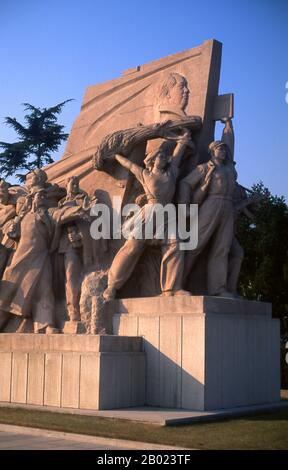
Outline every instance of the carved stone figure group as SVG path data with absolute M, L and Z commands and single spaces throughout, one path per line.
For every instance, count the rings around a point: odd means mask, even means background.
M 112 301 L 131 276 L 147 247 L 156 246 L 161 253 L 161 261 L 159 265 L 161 296 L 190 295 L 193 289 L 188 281 L 199 260 L 206 265 L 206 283 L 205 294 L 216 296 L 236 297 L 238 277 L 244 253 L 235 236 L 235 220 L 241 211 L 248 211 L 247 207 L 255 203 L 255 198 L 249 198 L 245 189 L 238 185 L 234 159 L 234 133 L 231 118 L 222 119 L 225 124 L 221 140 L 211 142 L 208 150 L 210 157 L 206 163 L 198 164 L 193 132 L 201 130 L 202 120 L 197 116 L 187 116 L 185 109 L 188 103 L 189 91 L 186 78 L 178 73 L 171 73 L 161 84 L 157 104 L 158 122 L 149 126 L 139 125 L 135 128 L 118 131 L 106 136 L 98 146 L 92 162 L 97 170 L 111 172 L 111 162 L 126 169 L 141 189 L 141 206 L 129 223 L 144 222 L 144 216 L 153 219 L 158 206 L 185 204 L 189 215 L 189 204 L 198 204 L 198 246 L 186 252 L 180 249 L 181 240 L 177 231 L 172 236 L 164 223 L 163 239 L 140 239 L 132 232 L 116 254 L 109 269 L 106 289 L 102 293 L 102 301 Z M 0 332 L 4 329 L 11 318 L 16 316 L 33 322 L 34 332 L 56 333 L 55 302 L 59 296 L 65 297 L 67 315 L 70 322 L 81 321 L 79 305 L 83 272 L 93 271 L 93 248 L 90 233 L 90 210 L 95 200 L 79 187 L 79 178 L 75 176 L 69 178 L 65 189 L 48 182 L 46 171 L 39 169 L 27 174 L 25 186 L 11 186 L 1 179 L 0 184 Z M 133 150 L 144 143 L 147 154 L 142 156 L 142 164 L 136 163 L 130 157 Z M 189 167 L 193 171 L 183 172 L 183 165 L 188 160 L 193 163 Z M 60 271 L 64 273 L 59 283 Z
M 33 320 L 34 332 L 58 332 L 55 328 L 55 289 L 53 283 L 55 264 L 55 257 L 62 254 L 64 258 L 65 274 L 65 289 L 68 315 L 70 320 L 80 320 L 79 305 L 83 256 L 83 248 L 82 241 L 85 229 L 89 231 L 89 213 L 92 201 L 79 187 L 79 181 L 77 177 L 70 178 L 67 185 L 67 191 L 48 183 L 45 171 L 38 169 L 27 175 L 25 187 L 11 187 L 2 180 L 0 184 L 1 266 L 2 279 L 0 283 L 0 332 L 13 315 Z
M 141 210 L 146 216 L 150 206 L 153 213 L 156 205 L 164 206 L 172 202 L 186 204 L 188 209 L 191 203 L 198 204 L 199 208 L 198 225 L 198 247 L 190 251 L 180 251 L 179 246 L 179 238 L 170 239 L 165 236 L 161 242 L 162 258 L 160 271 L 162 295 L 192 295 L 185 289 L 187 280 L 196 262 L 205 250 L 208 250 L 206 294 L 216 296 L 233 297 L 237 296 L 237 282 L 244 253 L 234 235 L 235 216 L 239 211 L 239 187 L 233 158 L 234 150 L 234 134 L 231 119 L 226 119 L 221 141 L 213 141 L 209 146 L 210 160 L 206 163 L 197 165 L 193 171 L 183 178 L 179 178 L 179 169 L 186 147 L 194 147 L 189 131 L 184 127 L 177 139 L 177 144 L 171 156 L 163 142 L 158 149 L 150 153 L 144 160 L 145 168 L 134 163 L 118 154 L 114 159 L 131 172 L 141 184 L 145 193 L 146 203 Z M 115 257 L 108 274 L 108 286 L 104 293 L 104 300 L 112 300 L 131 275 L 149 240 L 132 238 L 126 241 Z M 240 206 L 244 207 L 255 202 L 242 191 Z M 168 131 L 167 138 L 172 138 Z

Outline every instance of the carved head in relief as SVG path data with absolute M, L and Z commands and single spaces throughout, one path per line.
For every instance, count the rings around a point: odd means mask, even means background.
M 33 211 L 37 211 L 38 209 L 43 208 L 46 206 L 46 201 L 47 193 L 45 189 L 41 189 L 34 194 L 32 204 L 32 209 Z
M 223 162 L 228 159 L 227 158 L 227 147 L 225 143 L 220 140 L 215 140 L 209 145 L 208 150 L 211 156 L 212 160 L 215 160 Z
M 32 190 L 32 188 L 36 187 L 40 187 L 44 188 L 46 184 L 48 178 L 46 172 L 40 169 L 36 169 L 29 173 L 28 173 L 25 180 L 25 184 L 28 189 L 28 190 Z
M 148 171 L 152 171 L 153 169 L 164 170 L 167 166 L 171 160 L 171 157 L 173 153 L 173 143 L 171 147 L 171 142 L 167 141 L 164 141 L 157 149 L 152 151 L 147 154 L 144 160 L 144 162 L 145 166 Z
M 189 91 L 188 84 L 186 79 L 183 75 L 176 73 L 170 73 L 162 83 L 160 89 L 158 101 L 158 108 L 160 112 L 170 112 L 176 114 L 185 114 L 185 108 L 187 107 L 189 96 Z
M 73 176 L 69 178 L 67 184 L 67 194 L 71 196 L 75 196 L 79 194 L 80 190 L 79 185 L 80 182 L 78 177 L 77 176 Z

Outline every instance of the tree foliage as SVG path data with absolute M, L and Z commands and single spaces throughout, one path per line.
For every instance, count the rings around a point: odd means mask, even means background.
M 260 201 L 253 221 L 244 216 L 240 218 L 237 224 L 237 237 L 245 252 L 245 256 L 240 277 L 240 288 L 242 295 L 251 300 L 255 300 L 272 302 L 274 315 L 279 318 L 283 317 L 288 314 L 288 209 L 284 197 L 273 196 L 261 181 L 252 187 L 252 193 L 259 195 Z
M 23 104 L 26 113 L 24 117 L 24 124 L 22 124 L 14 117 L 6 117 L 4 121 L 8 126 L 12 127 L 18 136 L 18 140 L 14 143 L 0 142 L 0 147 L 2 151 L 0 154 L 0 175 L 5 178 L 12 176 L 18 177 L 22 182 L 24 175 L 17 172 L 23 170 L 27 172 L 53 162 L 52 153 L 57 151 L 62 142 L 68 139 L 68 134 L 64 132 L 64 126 L 58 123 L 57 119 L 65 104 L 72 100 L 67 100 L 49 108 L 38 108 L 28 103 Z
M 243 215 L 237 223 L 237 237 L 245 252 L 240 278 L 240 292 L 247 299 L 272 302 L 273 310 L 273 316 L 281 319 L 281 382 L 283 388 L 288 388 L 288 366 L 286 360 L 288 337 L 288 209 L 283 197 L 273 196 L 263 183 L 258 183 L 252 187 L 252 193 L 260 195 L 260 201 L 258 209 L 255 213 L 255 218 L 253 222 Z

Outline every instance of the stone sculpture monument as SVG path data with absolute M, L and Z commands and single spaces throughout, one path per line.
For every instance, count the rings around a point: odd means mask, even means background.
M 87 89 L 80 113 L 73 125 L 63 157 L 58 162 L 27 174 L 25 186 L 12 186 L 0 180 L 0 401 L 63 408 L 98 409 L 148 405 L 203 410 L 269 403 L 279 401 L 279 321 L 271 319 L 271 305 L 240 299 L 237 293 L 237 282 L 244 253 L 235 236 L 235 219 L 244 210 L 250 217 L 257 202 L 238 182 L 234 159 L 233 94 L 218 95 L 222 44 L 212 39 L 195 48 L 125 71 L 121 77 Z M 198 244 L 184 249 L 186 240 L 179 226 L 194 221 L 191 203 L 198 206 Z M 157 220 L 164 206 L 171 214 L 162 223 L 159 237 Z M 216 120 L 223 122 L 222 140 L 215 140 L 214 133 Z M 94 231 L 100 227 L 105 237 L 96 237 Z M 116 218 L 119 223 L 118 231 L 109 223 Z M 99 222 L 99 210 L 109 215 Z M 137 205 L 132 217 L 126 208 Z

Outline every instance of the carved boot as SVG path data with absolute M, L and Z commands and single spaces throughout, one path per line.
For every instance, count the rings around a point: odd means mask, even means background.
M 189 291 L 185 291 L 185 290 L 180 289 L 178 290 L 174 290 L 164 291 L 159 295 L 162 296 L 191 296 L 191 293 Z
M 190 296 L 192 295 L 191 292 L 181 289 L 175 291 L 173 291 L 173 295 L 176 296 Z
M 47 326 L 46 330 L 46 334 L 57 334 L 61 333 L 58 331 L 60 330 L 54 327 L 49 325 L 50 326 Z
M 165 297 L 173 296 L 174 295 L 172 290 L 168 290 L 166 291 L 162 291 L 162 294 L 161 292 L 160 296 Z
M 81 321 L 80 313 L 79 309 L 71 305 L 67 307 L 68 313 L 69 321 Z
M 37 322 L 33 322 L 34 332 L 36 334 L 59 334 L 59 330 L 53 326 L 51 325 L 42 325 Z

